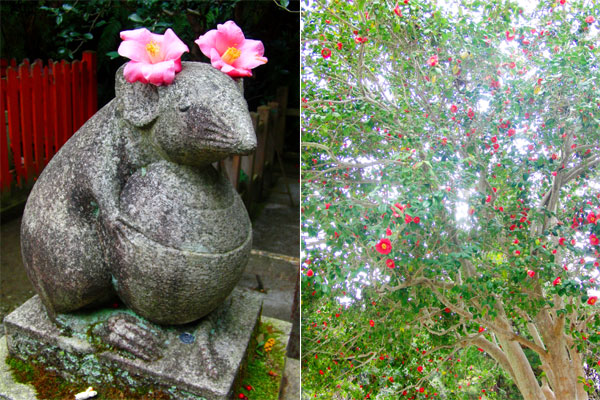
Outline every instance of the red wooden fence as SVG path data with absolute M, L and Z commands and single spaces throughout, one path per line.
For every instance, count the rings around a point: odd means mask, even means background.
M 17 66 L 14 59 L 9 63 L 5 60 L 0 60 L 0 126 L 5 128 L 5 134 L 0 137 L 0 188 L 3 194 L 9 192 L 12 186 L 22 187 L 39 175 L 45 166 L 61 147 L 97 110 L 96 54 L 92 52 L 83 52 L 83 59 L 69 63 L 64 60 L 59 62 L 50 60 L 45 67 L 40 59 L 30 64 L 27 59 Z

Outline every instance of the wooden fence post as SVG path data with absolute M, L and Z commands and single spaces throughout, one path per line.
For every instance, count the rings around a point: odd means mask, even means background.
M 41 60 L 36 60 L 32 65 L 31 75 L 32 77 L 32 106 L 33 139 L 34 137 L 33 145 L 35 156 L 35 176 L 39 175 L 44 167 L 43 142 L 44 119 L 43 110 L 43 100 L 42 65 Z
M 7 100 L 8 118 L 9 130 L 10 146 L 13 158 L 13 163 L 16 173 L 18 186 L 22 186 L 22 182 L 24 174 L 21 159 L 21 143 L 22 143 L 20 131 L 21 131 L 21 124 L 19 112 L 19 80 L 16 68 L 8 67 L 6 72 L 7 74 Z
M 86 120 L 90 118 L 97 110 L 97 75 L 96 71 L 97 65 L 97 56 L 95 52 L 85 51 L 83 54 L 83 60 L 85 67 L 85 71 L 84 78 L 86 87 L 87 85 L 86 94 L 87 107 L 86 114 Z
M 97 106 L 96 56 L 94 52 L 84 52 L 83 61 L 77 60 L 70 64 L 63 60 L 59 63 L 51 60 L 45 68 L 41 60 L 37 60 L 31 64 L 26 58 L 17 68 L 15 60 L 0 60 L 0 124 L 6 132 L 0 137 L 0 187 L 2 194 L 9 193 L 14 179 L 10 169 L 14 166 L 17 186 L 27 189 L 26 183 L 39 174 L 58 149 L 95 113 Z
M 32 97 L 30 69 L 29 61 L 25 60 L 19 67 L 20 89 L 20 105 L 21 127 L 22 129 L 20 133 L 22 137 L 22 153 L 25 169 L 25 178 L 26 182 L 29 182 L 35 174 L 33 155 L 33 138 L 31 134 L 32 130 Z
M 2 131 L 2 135 L 0 138 L 0 188 L 3 193 L 8 193 L 10 190 L 12 178 L 10 173 L 8 149 L 7 128 L 7 122 L 5 110 L 6 108 L 6 94 L 7 90 L 6 85 L 6 79 L 0 78 L 0 124 Z M 6 66 L 3 65 L 3 73 L 5 73 Z

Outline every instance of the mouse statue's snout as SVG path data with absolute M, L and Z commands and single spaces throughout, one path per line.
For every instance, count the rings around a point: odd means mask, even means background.
M 207 66 L 196 63 L 185 63 L 185 67 L 177 76 L 172 85 L 158 88 L 159 106 L 163 111 L 151 128 L 151 137 L 155 145 L 163 151 L 169 160 L 180 164 L 198 166 L 206 165 L 235 154 L 243 155 L 253 152 L 257 146 L 256 137 L 245 99 L 233 79 L 213 69 L 205 70 Z M 210 76 L 210 79 L 198 79 L 200 70 Z

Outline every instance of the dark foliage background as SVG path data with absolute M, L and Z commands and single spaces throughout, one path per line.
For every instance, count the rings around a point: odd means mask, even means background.
M 299 1 L 292 1 L 285 10 L 273 1 L 230 1 L 153 0 L 117 1 L 113 0 L 67 1 L 4 1 L 0 2 L 0 57 L 7 59 L 14 58 L 19 62 L 27 57 L 31 61 L 39 58 L 43 60 L 80 59 L 83 51 L 92 50 L 98 53 L 98 96 L 99 106 L 103 106 L 114 97 L 114 75 L 119 66 L 128 60 L 115 53 L 120 43 L 119 31 L 144 27 L 160 35 L 169 27 L 188 45 L 190 52 L 183 55 L 182 60 L 209 62 L 193 41 L 209 30 L 230 19 L 240 26 L 247 38 L 261 40 L 265 47 L 265 56 L 269 59 L 268 63 L 253 70 L 253 78 L 245 78 L 245 95 L 251 111 L 273 99 L 278 86 L 289 86 L 289 108 L 299 108 L 299 12 Z M 287 150 L 298 151 L 298 136 L 287 136 L 286 141 Z M 296 118 L 289 118 L 287 131 L 298 132 L 299 124 Z

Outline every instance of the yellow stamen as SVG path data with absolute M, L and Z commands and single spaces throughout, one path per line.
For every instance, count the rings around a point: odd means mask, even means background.
M 225 53 L 221 57 L 224 62 L 230 65 L 237 59 L 241 56 L 241 51 L 234 47 L 229 47 Z
M 159 44 L 154 41 L 150 41 L 146 46 L 146 49 L 150 57 L 155 57 L 159 54 L 160 50 L 160 48 Z
M 387 247 L 387 245 L 386 244 L 382 244 L 381 247 L 384 251 Z

